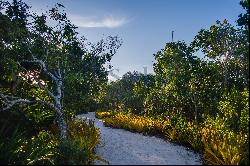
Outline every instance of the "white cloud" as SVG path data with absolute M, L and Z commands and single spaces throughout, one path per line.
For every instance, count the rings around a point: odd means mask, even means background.
M 69 15 L 69 18 L 76 26 L 86 28 L 116 28 L 121 26 L 127 23 L 128 22 L 126 18 L 124 17 L 118 18 L 112 17 L 114 16 L 105 17 L 101 19 L 97 19 L 96 17 L 83 17 L 76 15 Z

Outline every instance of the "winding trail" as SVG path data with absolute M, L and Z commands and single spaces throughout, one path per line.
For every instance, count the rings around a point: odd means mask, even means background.
M 96 149 L 96 153 L 104 159 L 108 161 L 110 165 L 114 164 L 119 165 L 142 165 L 169 165 L 167 164 L 176 165 L 200 165 L 202 164 L 200 155 L 193 152 L 182 146 L 174 144 L 159 138 L 152 136 L 145 136 L 141 134 L 137 133 L 133 133 L 122 129 L 116 129 L 104 126 L 102 120 L 95 118 L 94 112 L 90 112 L 87 114 L 78 115 L 78 118 L 85 118 L 90 119 L 94 121 L 95 127 L 100 128 L 101 138 L 101 144 L 103 145 L 98 145 Z M 95 164 L 106 164 L 96 160 Z

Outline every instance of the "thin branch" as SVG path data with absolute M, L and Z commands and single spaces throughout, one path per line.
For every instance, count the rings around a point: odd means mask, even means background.
M 7 106 L 5 107 L 0 109 L 0 112 L 5 111 L 11 108 L 12 107 L 17 104 L 26 103 L 30 104 L 37 103 L 45 104 L 49 106 L 54 109 L 54 105 L 46 101 L 40 100 L 29 100 L 16 97 L 2 94 L 0 94 L 0 98 L 4 99 L 3 104 Z

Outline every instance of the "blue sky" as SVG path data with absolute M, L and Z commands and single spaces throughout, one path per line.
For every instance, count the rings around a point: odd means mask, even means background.
M 153 72 L 154 53 L 165 47 L 165 43 L 171 41 L 171 31 L 174 30 L 174 41 L 183 40 L 189 44 L 201 28 L 208 28 L 218 20 L 228 19 L 231 24 L 236 25 L 235 21 L 237 20 L 240 13 L 244 12 L 239 4 L 239 0 L 41 0 L 26 0 L 27 3 L 33 7 L 33 10 L 38 11 L 51 7 L 57 2 L 63 4 L 66 8 L 65 10 L 72 22 L 79 27 L 78 32 L 89 40 L 95 42 L 109 35 L 117 35 L 122 38 L 123 44 L 114 57 L 111 62 L 115 69 L 119 69 L 119 72 L 115 71 L 116 75 L 122 76 L 125 72 L 135 70 L 143 72 L 143 67 L 147 67 L 148 74 Z

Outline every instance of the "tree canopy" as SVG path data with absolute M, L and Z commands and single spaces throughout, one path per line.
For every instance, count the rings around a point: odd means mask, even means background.
M 76 26 L 71 23 L 66 14 L 61 10 L 65 7 L 60 4 L 56 4 L 53 8 L 46 12 L 39 15 L 31 12 L 29 6 L 21 1 L 14 0 L 13 3 L 7 2 L 1 2 L 1 11 L 0 15 L 2 24 L 0 28 L 1 36 L 1 56 L 0 60 L 2 77 L 0 82 L 1 88 L 1 99 L 2 111 L 9 110 L 13 105 L 24 103 L 28 104 L 37 103 L 45 104 L 55 110 L 58 124 L 61 131 L 61 137 L 66 138 L 66 123 L 64 119 L 64 108 L 70 107 L 76 100 L 72 99 L 73 96 L 83 101 L 98 93 L 99 87 L 107 81 L 107 69 L 104 65 L 109 62 L 121 44 L 121 40 L 117 36 L 113 37 L 109 36 L 106 40 L 103 39 L 99 42 L 95 44 L 90 43 L 83 37 L 79 37 Z M 30 88 L 35 88 L 43 91 L 47 94 L 48 98 L 44 101 L 34 94 L 30 97 L 25 91 L 21 90 L 17 93 L 15 89 L 27 89 L 24 84 Z M 63 100 L 65 104 L 62 104 Z

